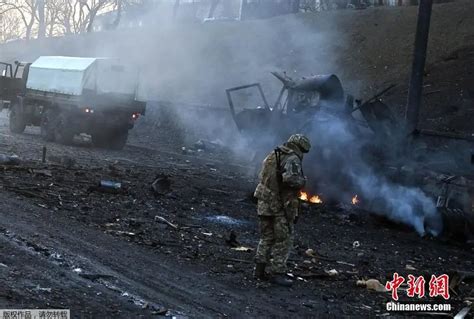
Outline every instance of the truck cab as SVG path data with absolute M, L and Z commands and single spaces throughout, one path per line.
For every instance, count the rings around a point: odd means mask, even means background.
M 0 62 L 0 103 L 3 108 L 8 108 L 17 98 L 19 96 L 24 94 L 26 90 L 26 84 L 30 63 L 23 63 L 16 61 L 14 65 L 9 63 L 4 62 Z

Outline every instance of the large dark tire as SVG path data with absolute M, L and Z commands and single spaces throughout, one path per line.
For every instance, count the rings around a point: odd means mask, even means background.
M 110 148 L 114 150 L 121 150 L 125 147 L 128 137 L 128 129 L 127 129 L 123 131 L 119 131 L 112 135 L 112 138 L 110 142 Z
M 56 125 L 55 129 L 54 130 L 54 137 L 55 141 L 61 144 L 68 145 L 72 143 L 74 136 L 74 132 L 71 128 L 70 122 L 68 117 L 66 113 L 62 113 L 57 116 Z
M 106 148 L 116 150 L 122 150 L 126 144 L 128 137 L 128 129 L 124 130 L 105 132 L 100 132 L 92 134 L 92 143 L 97 147 L 102 148 Z
M 43 113 L 41 121 L 41 136 L 42 136 L 44 140 L 49 141 L 51 142 L 55 140 L 55 130 L 57 123 L 58 119 L 58 115 L 56 111 L 52 109 L 48 109 Z
M 13 133 L 23 133 L 27 125 L 25 116 L 21 110 L 21 108 L 19 104 L 15 104 L 11 107 L 10 111 L 9 124 L 10 131 Z
M 101 148 L 105 148 L 107 145 L 108 139 L 107 141 L 107 136 L 103 133 L 96 132 L 91 135 L 92 142 L 95 147 Z

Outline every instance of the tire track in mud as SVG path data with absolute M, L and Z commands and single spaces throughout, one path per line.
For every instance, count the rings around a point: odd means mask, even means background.
M 63 253 L 61 249 L 58 250 L 40 245 L 16 234 L 4 228 L 0 229 L 0 235 L 2 241 L 11 245 L 17 251 L 21 250 L 23 252 L 35 256 L 50 264 L 51 268 L 59 267 L 74 274 L 72 277 L 79 281 L 90 281 L 96 284 L 101 285 L 110 290 L 115 294 L 117 298 L 121 297 L 133 304 L 141 309 L 151 309 L 153 312 L 169 316 L 187 318 L 181 313 L 167 309 L 161 305 L 145 299 L 138 295 L 126 290 L 118 280 L 119 275 L 110 269 L 104 267 L 100 270 L 89 260 L 82 256 L 75 256 Z M 45 290 L 51 288 L 41 288 Z M 83 280 L 77 277 L 83 278 Z
M 63 216 L 50 214 L 50 212 L 7 197 L 4 193 L 0 193 L 0 200 L 3 207 L 0 211 L 0 241 L 9 245 L 15 254 L 30 255 L 30 260 L 37 260 L 41 270 L 50 266 L 52 273 L 63 273 L 59 278 L 53 275 L 48 279 L 52 285 L 62 285 L 68 292 L 67 285 L 87 286 L 117 303 L 126 310 L 140 314 L 162 314 L 168 309 L 167 315 L 179 318 L 192 317 L 220 317 L 224 316 L 239 317 L 253 296 L 252 292 L 246 291 L 217 282 L 206 275 L 206 269 L 190 268 L 175 261 L 164 258 L 159 254 L 91 228 L 85 227 Z M 278 314 L 278 310 L 273 307 L 269 299 L 260 304 L 255 311 L 261 314 Z M 130 305 L 134 306 L 137 310 L 130 310 Z M 29 268 L 23 271 L 33 271 Z

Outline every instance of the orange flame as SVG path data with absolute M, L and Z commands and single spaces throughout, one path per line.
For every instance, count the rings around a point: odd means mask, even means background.
M 319 204 L 323 203 L 321 199 L 318 195 L 313 195 L 309 200 L 309 202 L 315 204 Z
M 308 193 L 304 192 L 305 191 L 300 191 L 300 194 L 299 199 L 303 201 L 308 201 Z
M 300 192 L 299 199 L 306 202 L 309 202 L 313 204 L 319 204 L 323 203 L 322 199 L 317 195 L 310 196 L 307 192 L 301 191 Z
M 356 205 L 361 201 L 358 199 L 358 195 L 355 195 L 352 199 L 352 205 Z

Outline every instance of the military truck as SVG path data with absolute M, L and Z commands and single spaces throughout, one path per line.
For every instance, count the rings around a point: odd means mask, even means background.
M 54 141 L 64 144 L 70 144 L 76 134 L 85 133 L 91 135 L 92 141 L 95 146 L 121 150 L 125 146 L 128 136 L 128 131 L 133 128 L 138 117 L 145 114 L 146 103 L 138 99 L 139 84 L 139 76 L 138 71 L 116 59 L 104 58 L 91 58 L 52 56 L 42 56 L 32 63 L 16 62 L 12 64 L 0 62 L 0 105 L 10 110 L 9 126 L 12 133 L 22 133 L 28 125 L 40 126 L 42 137 L 47 141 Z

